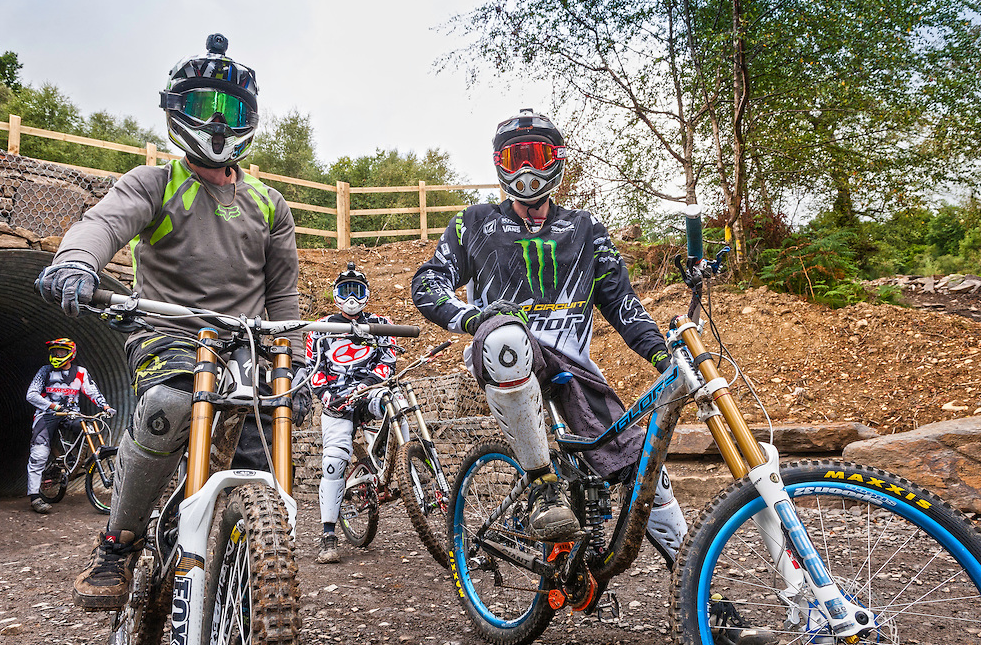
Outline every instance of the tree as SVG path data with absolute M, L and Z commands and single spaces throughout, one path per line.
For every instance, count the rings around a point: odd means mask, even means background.
M 98 111 L 85 119 L 81 132 L 86 137 L 143 148 L 148 143 L 153 143 L 161 151 L 167 151 L 165 140 L 151 130 L 142 128 L 132 116 L 116 117 L 105 111 Z M 105 149 L 79 146 L 76 165 L 124 173 L 137 166 L 145 163 L 145 158 L 129 153 Z
M 7 51 L 0 55 L 0 83 L 5 85 L 16 93 L 20 91 L 22 87 L 19 76 L 19 72 L 22 66 L 18 59 L 17 54 L 11 51 Z
M 52 84 L 46 83 L 39 90 L 26 85 L 6 103 L 0 106 L 0 120 L 9 121 L 9 114 L 20 115 L 23 125 L 72 134 L 81 134 L 83 120 L 76 106 Z M 37 137 L 21 137 L 20 154 L 39 159 L 71 164 L 77 164 L 78 145 Z

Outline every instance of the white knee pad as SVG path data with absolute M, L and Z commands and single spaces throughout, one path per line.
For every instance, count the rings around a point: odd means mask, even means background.
M 682 542 L 687 532 L 688 526 L 678 502 L 674 497 L 669 477 L 666 469 L 662 466 L 655 495 L 654 504 L 647 525 L 647 534 L 649 539 L 662 554 L 671 566 L 676 558 Z
M 549 467 L 550 461 L 545 427 L 541 389 L 537 378 L 532 376 L 518 386 L 503 388 L 487 384 L 485 393 L 490 409 L 515 453 L 518 462 L 525 471 L 532 471 Z
M 324 449 L 322 465 L 323 470 L 319 488 L 319 502 L 321 514 L 321 522 L 336 523 L 339 516 L 340 507 L 345 487 L 344 475 L 351 454 L 335 446 L 329 446 Z
M 192 399 L 191 393 L 160 384 L 152 387 L 138 400 L 134 417 L 133 438 L 137 446 L 148 452 L 158 454 L 170 454 L 182 449 L 188 437 L 190 426 Z
M 481 359 L 483 364 L 485 380 L 490 383 L 503 384 L 522 380 L 531 375 L 533 364 L 533 350 L 526 330 L 520 324 L 505 324 L 490 332 L 483 341 Z
M 321 417 L 322 439 L 323 453 L 327 455 L 330 448 L 338 449 L 347 461 L 353 451 L 353 421 L 346 417 L 333 417 L 323 413 Z

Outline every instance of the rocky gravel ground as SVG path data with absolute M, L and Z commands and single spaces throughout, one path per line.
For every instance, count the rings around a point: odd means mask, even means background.
M 383 506 L 378 535 L 368 548 L 356 549 L 341 541 L 342 562 L 336 566 L 316 564 L 319 532 L 316 503 L 300 501 L 297 551 L 301 589 L 302 643 L 313 645 L 340 643 L 446 645 L 475 645 L 485 643 L 473 633 L 454 593 L 449 573 L 434 562 L 417 537 L 399 501 Z M 0 623 L 0 645 L 88 645 L 108 642 L 109 614 L 84 612 L 72 605 L 71 583 L 89 558 L 90 540 L 104 524 L 105 516 L 96 514 L 81 491 L 69 495 L 46 517 L 31 512 L 25 498 L 0 498 Z M 583 643 L 616 645 L 669 644 L 667 633 L 668 574 L 660 557 L 649 544 L 645 544 L 633 568 L 612 583 L 621 607 L 621 620 L 607 623 L 577 614 L 559 613 L 538 643 L 553 645 Z

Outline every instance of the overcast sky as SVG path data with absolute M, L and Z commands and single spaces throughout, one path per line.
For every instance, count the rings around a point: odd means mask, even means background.
M 87 116 L 98 110 L 136 118 L 141 125 L 166 136 L 158 95 L 172 66 L 183 57 L 204 53 L 207 34 L 218 32 L 229 38 L 228 56 L 256 70 L 261 114 L 282 116 L 294 108 L 311 117 L 319 161 L 329 163 L 344 155 L 354 157 L 371 154 L 378 148 L 421 154 L 433 147 L 449 153 L 453 167 L 472 183 L 495 183 L 490 144 L 495 124 L 526 106 L 548 111 L 551 90 L 512 78 L 508 91 L 499 83 L 484 83 L 468 91 L 463 72 L 436 72 L 433 63 L 442 55 L 464 45 L 436 27 L 479 4 L 476 0 L 363 0 L 351 3 L 328 0 L 244 0 L 220 2 L 209 0 L 114 0 L 89 3 L 76 0 L 0 0 L 0 52 L 14 51 L 22 64 L 20 79 L 36 87 L 48 81 L 58 87 Z

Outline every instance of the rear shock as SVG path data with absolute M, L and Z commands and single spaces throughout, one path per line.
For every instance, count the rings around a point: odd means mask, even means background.
M 589 475 L 584 485 L 584 527 L 590 534 L 590 546 L 593 552 L 598 555 L 606 552 L 606 543 L 604 525 L 605 520 L 612 518 L 612 507 L 609 484 L 597 476 Z

